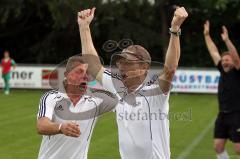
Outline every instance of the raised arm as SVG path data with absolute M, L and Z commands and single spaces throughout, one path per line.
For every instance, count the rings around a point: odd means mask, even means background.
M 95 48 L 93 44 L 92 37 L 91 38 L 90 24 L 94 16 L 95 8 L 91 8 L 93 9 L 89 9 L 78 12 L 78 22 L 80 34 L 82 50 L 82 54 L 87 57 L 89 57 L 91 58 L 88 58 L 88 62 L 90 70 L 90 74 L 92 74 L 100 83 L 102 80 L 102 75 L 104 71 L 104 69 L 100 61 L 100 59 Z
M 229 38 L 228 31 L 226 27 L 224 25 L 222 28 L 222 32 L 223 31 L 221 35 L 222 39 L 225 43 L 228 49 L 228 51 L 232 58 L 234 63 L 234 65 L 236 69 L 240 69 L 240 60 L 237 50 L 234 45 Z
M 206 21 L 204 25 L 204 34 L 205 42 L 207 46 L 209 53 L 211 56 L 213 60 L 215 65 L 216 65 L 216 67 L 221 59 L 218 49 L 212 39 L 210 35 L 210 22 L 208 21 Z
M 163 93 L 167 93 L 170 90 L 171 86 L 171 82 L 174 76 L 176 69 L 177 69 L 180 56 L 180 40 L 179 38 L 180 28 L 182 24 L 188 16 L 188 14 L 185 9 L 186 8 L 182 7 L 175 10 L 177 11 L 174 12 L 174 16 L 172 20 L 171 25 L 170 33 L 171 33 L 168 49 L 166 54 L 164 67 L 163 69 L 163 73 L 159 78 L 159 83 Z

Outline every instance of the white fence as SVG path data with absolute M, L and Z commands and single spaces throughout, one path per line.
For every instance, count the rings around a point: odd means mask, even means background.
M 197 69 L 191 70 L 193 69 L 181 69 L 180 67 L 176 73 L 173 81 L 173 85 L 172 92 L 196 93 L 216 93 L 217 91 L 218 84 L 219 78 L 219 73 L 217 70 Z M 56 68 L 53 66 L 19 66 L 14 70 L 12 70 L 12 78 L 10 82 L 11 87 L 14 88 L 21 88 L 42 89 L 46 89 L 50 88 L 48 80 L 50 73 Z M 4 80 L 0 79 L 0 87 L 3 87 L 3 81 Z M 56 78 L 60 78 L 58 77 L 62 75 L 57 75 L 53 77 Z M 158 72 L 157 68 L 152 72 Z M 95 82 L 96 86 L 98 86 L 97 82 L 96 84 Z M 1 67 L 0 70 L 1 72 Z

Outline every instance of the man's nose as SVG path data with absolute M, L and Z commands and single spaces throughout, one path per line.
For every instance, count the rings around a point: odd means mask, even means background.
M 86 72 L 83 77 L 84 80 L 88 81 L 89 77 L 89 76 Z

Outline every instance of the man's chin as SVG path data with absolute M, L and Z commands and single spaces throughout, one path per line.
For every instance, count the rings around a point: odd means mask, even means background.
M 135 79 L 123 79 L 122 82 L 124 86 L 130 89 L 130 88 L 134 88 L 139 85 L 138 84 L 139 82 Z
M 223 68 L 225 72 L 228 72 L 233 68 L 229 67 L 225 67 Z
M 70 93 L 72 95 L 82 95 L 86 93 L 87 89 L 87 85 L 82 86 L 84 85 L 77 85 L 79 86 L 74 85 L 70 87 L 68 87 L 69 94 Z
M 84 95 L 86 92 L 86 90 L 79 90 L 71 92 L 71 95 L 80 96 Z

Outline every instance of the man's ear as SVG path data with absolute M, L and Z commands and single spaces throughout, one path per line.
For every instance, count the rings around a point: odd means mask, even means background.
M 142 67 L 143 69 L 148 70 L 150 66 L 148 63 L 144 63 Z
M 66 78 L 68 73 L 65 71 L 64 74 L 65 79 Z

